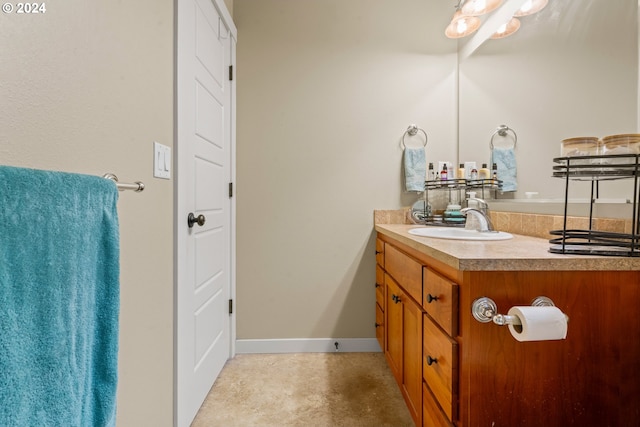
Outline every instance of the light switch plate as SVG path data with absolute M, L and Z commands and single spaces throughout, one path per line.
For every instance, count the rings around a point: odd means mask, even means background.
M 157 142 L 154 142 L 154 177 L 165 179 L 170 179 L 171 175 L 171 148 Z

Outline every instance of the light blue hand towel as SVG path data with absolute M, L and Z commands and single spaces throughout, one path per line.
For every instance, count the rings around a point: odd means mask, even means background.
M 415 148 L 408 147 L 404 149 L 404 163 L 405 185 L 405 191 L 424 191 L 425 189 L 426 171 L 427 173 L 425 147 Z
M 98 427 L 115 426 L 117 370 L 119 296 L 119 238 L 117 212 L 118 192 L 114 182 L 94 176 L 0 166 L 0 426 L 24 427 L 39 426 L 85 426 Z
M 515 155 L 515 151 L 513 147 L 494 147 L 492 151 L 492 163 L 496 163 L 498 179 L 503 181 L 502 188 L 502 192 L 512 192 L 517 191 L 517 164 Z

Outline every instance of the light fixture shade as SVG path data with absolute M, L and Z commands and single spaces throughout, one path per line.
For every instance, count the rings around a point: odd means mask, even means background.
M 499 7 L 503 0 L 466 0 L 462 6 L 461 9 L 462 14 L 468 16 L 478 16 L 483 15 L 492 11 Z
M 519 17 L 531 15 L 540 11 L 548 4 L 548 0 L 527 0 L 523 5 L 518 11 L 514 13 L 514 16 Z
M 491 36 L 491 39 L 498 39 L 507 37 L 511 35 L 517 31 L 520 27 L 520 23 L 519 19 L 512 17 L 510 21 L 500 26 L 496 32 Z
M 457 11 L 453 16 L 451 23 L 447 27 L 445 31 L 445 35 L 449 38 L 461 38 L 471 34 L 479 28 L 481 24 L 481 20 L 474 16 L 466 16 L 462 15 L 461 11 Z

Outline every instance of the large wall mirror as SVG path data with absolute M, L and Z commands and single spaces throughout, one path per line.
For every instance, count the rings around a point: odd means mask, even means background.
M 517 133 L 518 140 L 516 149 L 518 184 L 518 192 L 504 194 L 499 198 L 540 206 L 546 202 L 564 199 L 564 180 L 552 177 L 553 158 L 560 156 L 560 141 L 566 138 L 582 136 L 603 137 L 607 135 L 638 132 L 638 0 L 590 0 L 572 1 L 550 0 L 548 6 L 537 14 L 521 18 L 522 26 L 516 34 L 508 38 L 486 41 L 466 57 L 461 56 L 459 66 L 459 161 L 490 162 L 490 137 L 499 125 L 507 125 Z M 604 202 L 615 204 L 633 197 L 633 184 L 630 180 L 600 183 L 600 197 Z M 570 199 L 577 201 L 589 198 L 590 184 L 577 183 L 570 188 Z M 510 144 L 497 138 L 496 143 Z

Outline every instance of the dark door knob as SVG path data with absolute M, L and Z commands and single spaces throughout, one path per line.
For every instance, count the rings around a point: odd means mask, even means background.
M 204 225 L 206 220 L 205 216 L 201 214 L 196 217 L 193 213 L 189 213 L 188 218 L 188 227 L 191 228 L 197 223 L 200 227 Z

